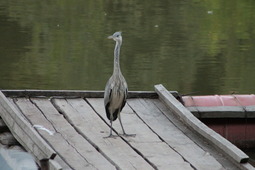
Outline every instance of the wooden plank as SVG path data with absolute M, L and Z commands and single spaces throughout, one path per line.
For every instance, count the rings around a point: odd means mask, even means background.
M 134 137 L 129 137 L 128 139 L 132 141 L 136 140 L 142 142 L 146 142 L 150 141 L 151 143 L 156 142 L 161 142 L 161 140 L 153 133 L 151 131 L 136 115 L 131 109 L 130 107 L 126 105 L 123 109 L 121 115 L 122 120 L 124 128 L 127 134 L 136 134 L 136 136 Z M 94 110 L 103 118 L 106 123 L 110 126 L 108 118 L 106 116 L 103 101 L 105 99 L 87 98 L 86 99 Z M 123 134 L 121 127 L 121 126 L 118 120 L 117 120 L 113 122 L 113 127 L 119 134 Z M 106 137 L 109 132 L 110 128 L 106 128 Z M 72 103 L 73 106 L 76 103 Z
M 0 90 L 8 97 L 54 97 L 52 96 L 64 98 L 68 97 L 73 98 L 77 97 L 82 98 L 86 97 L 89 98 L 103 98 L 104 96 L 104 91 L 91 91 L 73 90 Z M 128 94 L 128 98 L 158 98 L 158 96 L 156 92 L 152 91 L 129 91 Z M 180 95 L 175 91 L 171 91 L 170 93 L 176 97 Z
M 121 113 L 122 122 L 125 129 L 127 133 L 137 134 L 135 137 L 125 137 L 125 138 L 131 146 L 137 150 L 153 164 L 156 168 L 161 169 L 169 169 L 169 167 L 176 169 L 193 169 L 190 164 L 183 160 L 183 158 L 163 141 L 138 117 L 127 104 L 123 109 Z M 86 99 L 89 103 L 103 119 L 107 122 L 109 122 L 106 116 L 103 101 L 103 99 L 88 98 Z M 121 127 L 118 120 L 114 122 L 113 126 L 116 131 L 122 133 Z
M 50 159 L 49 162 L 49 170 L 62 170 L 62 166 L 56 161 L 52 159 Z
M 73 90 L 2 90 L 2 91 L 6 96 L 11 97 L 59 97 L 63 98 L 68 97 L 72 98 L 75 97 L 103 97 L 103 91 L 91 91 Z
M 72 125 L 65 123 L 66 121 L 61 114 L 59 114 L 56 110 L 55 115 L 50 113 L 53 110 L 47 110 L 46 106 L 38 101 L 37 103 L 42 107 L 45 112 L 45 115 L 42 114 L 42 110 L 39 110 L 35 104 L 31 103 L 28 99 L 22 98 L 18 98 L 16 102 L 17 106 L 21 109 L 24 114 L 34 126 L 37 125 L 41 126 L 42 128 L 37 129 L 38 133 L 51 145 L 51 147 L 55 149 L 58 154 L 72 169 L 83 170 L 84 168 L 95 169 L 94 165 L 89 162 L 71 142 L 65 138 L 67 134 L 63 133 L 65 130 L 69 131 Z M 74 133 L 72 140 L 81 140 L 81 143 L 85 141 L 80 138 L 76 138 Z M 55 124 L 54 124 L 57 118 L 57 116 L 59 121 Z M 88 146 L 85 143 L 84 147 Z M 90 150 L 88 147 L 88 153 Z M 55 116 L 51 118 L 50 116 Z M 52 134 L 48 132 L 54 133 Z M 93 151 L 91 154 L 93 155 Z M 107 163 L 106 166 L 107 169 Z
M 51 97 L 53 96 L 58 97 L 56 96 L 63 97 L 80 97 L 99 98 L 103 98 L 104 94 L 104 91 L 90 91 L 72 90 L 2 90 L 2 91 L 6 96 L 25 97 Z M 142 96 L 145 97 L 158 97 L 157 93 L 150 91 L 130 91 L 128 95 L 130 97 L 134 97 L 134 98 Z
M 44 127 L 44 128 L 50 130 L 48 131 L 54 132 L 54 128 L 49 124 L 45 123 L 44 120 L 43 116 L 38 113 L 40 113 L 41 112 L 36 109 L 30 101 L 29 99 L 22 98 L 16 99 L 15 99 L 16 101 L 12 103 L 16 106 L 14 107 L 22 111 L 27 111 L 25 110 L 28 109 L 29 111 L 24 113 L 24 116 L 22 113 L 22 117 L 23 115 L 25 119 L 30 113 L 30 118 L 35 119 L 37 118 L 37 114 L 39 114 L 39 116 L 38 115 L 39 121 L 41 123 L 36 124 L 32 124 L 31 120 L 29 119 L 27 120 L 31 123 L 30 124 L 34 126 L 34 125 Z M 58 162 L 61 167 L 65 167 L 65 169 L 71 169 L 57 154 L 54 158 L 54 160 L 58 160 Z M 51 165 L 50 161 L 48 161 L 48 162 L 44 160 L 43 161 L 39 163 L 43 163 L 50 166 L 51 168 L 53 168 L 52 166 L 56 165 L 54 164 Z M 50 134 L 46 131 L 39 131 L 37 128 L 38 133 L 43 137 L 44 136 L 40 133 L 46 133 L 43 135 L 48 135 Z M 26 108 L 26 109 L 22 110 L 21 110 L 23 107 Z M 20 105 L 20 106 L 17 104 L 18 102 Z M 56 168 L 58 168 L 59 167 L 54 167 Z M 27 106 L 28 106 L 27 109 L 26 106 Z M 34 113 L 36 114 L 33 114 Z
M 197 145 L 181 131 L 171 122 L 166 118 L 158 108 L 157 109 L 150 99 L 146 100 L 138 99 L 129 99 L 128 103 L 135 111 L 153 131 L 155 131 L 161 139 L 165 141 L 166 143 L 183 157 L 183 159 L 190 163 L 195 169 L 223 169 L 222 165 L 212 156 L 208 153 L 207 153 Z
M 214 148 L 216 147 L 211 146 L 210 143 L 206 142 L 203 137 L 196 133 L 191 129 L 189 128 L 182 122 L 180 120 L 160 99 L 150 99 L 153 103 L 167 118 L 168 119 L 189 138 L 196 144 L 202 148 L 206 153 L 210 153 L 210 155 L 212 155 L 224 168 L 234 170 L 239 170 L 241 167 L 239 163 L 234 163 L 234 162 L 229 160 L 229 158 L 225 156 L 217 149 Z
M 53 167 L 51 168 L 54 170 L 54 169 L 58 169 L 60 168 L 62 170 L 72 170 L 68 164 L 67 166 L 67 164 L 59 155 L 55 155 L 57 156 L 52 160 L 58 163 L 56 164 L 51 162 L 51 158 L 49 161 L 49 168 Z
M 240 163 L 243 163 L 248 162 L 249 157 L 243 152 L 231 143 L 221 136 L 209 128 L 199 120 L 179 102 L 161 85 L 157 85 L 155 86 L 155 90 L 159 95 L 160 99 L 171 109 L 172 109 L 175 114 L 188 126 L 193 129 L 201 135 L 212 144 L 218 148 L 224 153 L 234 160 Z
M 0 113 L 2 118 L 14 136 L 24 148 L 35 156 L 38 162 L 43 159 L 47 159 L 54 158 L 56 155 L 55 151 L 47 144 L 31 126 L 27 121 L 21 114 L 9 101 L 3 94 L 4 93 L 0 92 Z
M 101 154 L 85 139 L 79 134 L 77 132 L 69 123 L 56 109 L 51 103 L 49 99 L 43 99 L 33 98 L 32 100 L 36 105 L 43 113 L 46 118 L 54 127 L 54 128 L 57 132 L 62 134 L 63 138 L 78 151 L 80 155 L 86 159 L 86 161 L 87 161 L 97 169 L 103 169 L 107 170 L 108 169 L 114 169 L 115 167 L 108 161 L 107 161 L 105 157 Z
M 100 118 L 88 104 L 82 99 L 71 99 L 67 100 L 59 99 L 54 99 L 53 101 L 59 110 L 59 111 L 63 113 L 72 125 L 76 127 L 76 130 L 86 138 L 95 147 L 111 162 L 115 165 L 117 169 L 153 169 L 151 165 L 149 164 L 138 154 L 125 142 L 120 138 L 103 138 L 108 135 L 109 128 Z

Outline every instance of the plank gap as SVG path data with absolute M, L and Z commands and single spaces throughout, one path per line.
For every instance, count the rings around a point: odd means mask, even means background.
M 61 137 L 62 135 L 63 140 L 64 138 L 65 140 L 69 146 L 70 146 L 85 160 L 90 166 L 94 167 L 94 165 L 87 160 L 87 158 L 82 155 L 78 149 L 77 151 L 77 148 L 68 140 L 66 138 L 61 132 L 60 133 L 56 127 L 55 128 L 54 122 L 51 121 L 53 120 L 48 119 L 48 118 L 44 113 L 42 109 L 38 106 L 36 102 L 34 102 L 30 97 L 29 100 L 41 113 L 47 121 L 51 124 L 52 124 L 52 126 L 55 132 L 59 134 Z M 64 161 L 66 163 L 70 166 L 66 161 L 61 155 L 59 155 Z M 49 99 L 50 101 L 50 98 Z
M 153 128 L 149 126 L 139 115 L 131 105 L 127 102 L 127 103 L 129 106 L 137 116 L 150 130 L 163 142 L 173 150 L 179 155 L 180 155 L 184 162 L 186 162 L 194 169 L 196 169 L 193 165 L 180 154 L 175 148 L 171 147 L 171 145 L 170 145 L 158 134 L 152 129 Z M 140 103 L 140 99 L 136 99 L 139 100 Z
M 129 147 L 130 147 L 139 155 L 150 165 L 155 169 L 158 169 L 156 165 L 147 159 L 146 156 L 143 155 L 142 152 L 141 152 L 129 143 L 123 136 L 119 135 L 119 134 L 113 127 L 112 129 L 123 141 L 129 145 Z M 88 104 L 101 119 L 106 123 L 108 127 L 110 127 L 109 123 L 100 115 L 89 101 L 85 98 L 84 99 Z
M 154 99 L 156 100 L 152 100 L 152 102 L 167 118 L 168 119 L 181 131 L 197 145 L 206 152 L 207 152 L 214 156 L 216 160 L 220 162 L 222 166 L 226 168 L 227 169 L 236 169 L 236 163 L 234 166 L 232 161 L 230 162 L 229 163 L 229 159 L 222 155 L 217 148 L 213 147 L 207 142 L 200 137 L 197 133 L 188 127 L 184 125 L 178 117 L 172 113 L 171 114 L 171 110 L 163 103 L 158 99 Z
M 196 169 L 208 169 L 212 168 L 219 169 L 223 166 L 208 153 L 203 150 L 189 138 L 173 124 L 167 119 L 165 117 L 152 103 L 151 99 L 146 102 L 141 99 L 133 99 L 128 102 L 142 118 L 157 134 L 164 139 L 164 141 L 174 148 L 174 151 L 178 151 L 175 153 L 180 153 L 180 158 L 183 157 L 187 160 L 186 164 L 190 163 Z M 170 146 L 169 148 L 173 150 Z
M 85 98 L 83 98 L 85 101 L 92 109 L 97 115 L 98 116 L 99 116 L 102 121 L 110 128 L 111 128 L 111 127 L 107 121 L 100 115 L 89 101 Z M 116 131 L 112 126 L 112 131 L 114 132 L 119 136 L 120 136 L 118 132 L 117 133 L 117 129 Z
M 27 118 L 25 114 L 24 114 L 22 110 L 17 103 L 17 99 L 14 100 L 13 98 L 13 102 L 18 109 L 22 114 L 25 119 L 26 117 L 26 119 L 33 127 L 39 135 L 43 138 L 46 143 L 54 149 L 54 147 L 52 147 L 51 143 L 47 142 L 49 141 L 45 139 L 43 135 L 40 134 L 37 128 L 34 128 L 33 124 L 30 119 Z M 42 113 L 42 114 L 46 120 L 50 122 L 52 125 L 52 122 L 47 119 L 47 117 L 43 114 L 42 110 L 38 107 L 36 103 L 34 103 L 30 98 L 26 98 Z M 62 155 L 57 154 L 67 166 L 71 167 L 71 165 L 67 163 L 67 162 L 64 157 L 60 156 Z M 53 125 L 51 126 L 55 129 L 53 130 L 59 134 Z M 57 151 L 55 150 L 54 150 L 55 152 Z
M 75 130 L 75 131 L 91 144 L 101 155 L 113 165 L 116 169 L 120 169 L 120 167 L 113 161 L 103 152 L 102 151 L 98 146 L 94 143 L 83 133 L 82 133 L 80 129 L 76 127 L 72 121 L 73 120 L 70 120 L 66 114 L 61 109 L 56 103 L 54 98 L 51 98 L 50 100 L 52 104 L 60 114 L 64 115 L 63 116 Z M 78 112 L 76 108 L 74 108 L 71 104 L 70 105 L 66 99 L 61 99 L 64 100 L 72 107 L 72 108 Z

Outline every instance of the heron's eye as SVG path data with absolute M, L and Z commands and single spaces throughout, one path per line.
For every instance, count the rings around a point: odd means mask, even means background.
M 116 36 L 119 37 L 119 35 Z

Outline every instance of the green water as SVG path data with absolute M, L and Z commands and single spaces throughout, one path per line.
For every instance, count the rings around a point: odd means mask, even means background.
M 145 1 L 141 2 L 131 1 L 103 0 L 74 0 L 60 0 L 48 1 L 28 0 L 24 1 L 14 0 L 2 0 L 0 6 L 0 89 L 69 89 L 92 90 L 103 90 L 108 79 L 112 73 L 114 42 L 106 38 L 119 29 L 123 32 L 123 43 L 121 51 L 121 63 L 122 71 L 129 85 L 129 90 L 153 90 L 153 85 L 161 83 L 169 90 L 176 90 L 183 94 L 195 92 L 195 94 L 227 94 L 232 92 L 243 93 L 255 93 L 255 0 L 211 0 L 207 1 L 199 0 L 180 1 L 176 0 Z

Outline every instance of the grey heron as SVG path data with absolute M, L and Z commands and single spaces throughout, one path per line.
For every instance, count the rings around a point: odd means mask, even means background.
M 110 78 L 107 83 L 105 88 L 104 99 L 104 104 L 107 117 L 110 121 L 110 135 L 107 137 L 112 137 L 112 123 L 118 118 L 124 135 L 128 136 L 125 132 L 124 128 L 122 124 L 120 113 L 125 105 L 126 103 L 127 96 L 128 92 L 128 88 L 127 83 L 124 77 L 121 72 L 119 60 L 120 52 L 120 48 L 122 44 L 122 39 L 121 32 L 115 32 L 114 34 L 108 37 L 108 39 L 112 39 L 116 42 L 114 52 L 114 67 L 112 76 Z

